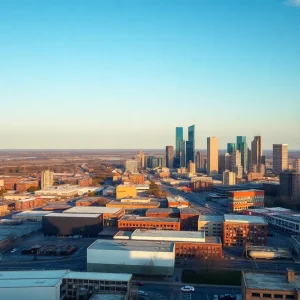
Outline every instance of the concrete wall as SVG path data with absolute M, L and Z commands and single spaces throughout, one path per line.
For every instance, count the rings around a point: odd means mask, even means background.
M 109 272 L 125 273 L 146 274 L 168 275 L 172 275 L 174 271 L 175 257 L 175 246 L 172 252 L 158 252 L 136 251 L 113 250 L 101 249 L 87 249 L 87 266 L 88 271 Z
M 0 298 L 4 300 L 12 300 L 16 299 L 29 300 L 60 300 L 60 290 L 59 286 L 57 287 L 23 287 L 15 288 L 17 287 L 5 288 L 0 288 Z

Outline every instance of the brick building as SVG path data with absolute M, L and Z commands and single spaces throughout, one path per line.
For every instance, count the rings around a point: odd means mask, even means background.
M 119 230 L 128 231 L 132 231 L 136 229 L 159 229 L 170 230 L 179 231 L 180 229 L 180 220 L 177 218 L 154 218 L 144 217 L 133 215 L 126 215 L 124 216 L 118 220 L 118 228 Z
M 21 181 L 17 183 L 16 184 L 16 191 L 21 192 L 26 192 L 29 188 L 33 187 L 34 188 L 39 188 L 39 181 L 37 180 L 29 180 L 27 181 Z
M 15 190 L 16 188 L 16 184 L 22 180 L 22 177 L 20 176 L 2 176 L 1 178 L 0 176 L 0 180 L 3 180 L 3 187 L 1 187 L 5 190 Z
M 267 224 L 262 217 L 255 216 L 237 215 L 232 215 L 224 214 L 223 233 L 223 246 L 243 246 L 248 243 L 252 245 L 267 245 Z
M 199 211 L 194 208 L 179 208 L 180 212 L 180 224 L 181 230 L 186 231 L 197 231 L 198 229 L 198 221 L 200 213 Z
M 193 192 L 202 192 L 211 191 L 213 186 L 213 183 L 208 181 L 203 181 L 199 180 L 201 181 L 191 182 L 189 185 Z
M 146 203 L 126 202 L 116 201 L 114 200 L 106 204 L 106 207 L 109 207 L 122 208 L 124 209 L 126 214 L 134 213 L 137 214 L 145 214 L 146 210 L 150 208 L 158 208 L 160 205 L 160 203 L 156 201 L 151 201 Z
M 179 218 L 180 216 L 180 212 L 178 208 L 148 208 L 146 212 L 146 217 L 159 218 Z
M 176 231 L 162 230 L 153 230 L 137 229 L 133 232 L 121 231 L 117 233 L 113 238 L 122 240 L 127 239 L 145 241 L 162 242 L 166 242 L 166 241 L 175 243 L 175 253 L 176 257 L 193 257 L 203 259 L 203 258 L 212 259 L 218 259 L 222 258 L 222 245 L 220 237 L 205 237 L 204 232 L 197 232 L 199 231 L 191 232 Z
M 8 207 L 7 203 L 1 202 L 0 203 L 0 214 L 1 216 L 7 214 L 8 212 Z
M 174 208 L 175 207 L 189 207 L 189 201 L 184 198 L 180 196 L 168 196 L 167 199 L 168 207 Z
M 129 182 L 132 184 L 143 184 L 145 183 L 145 179 L 144 174 L 130 174 L 129 177 Z
M 42 206 L 44 203 L 44 199 L 38 197 L 36 198 L 32 198 L 21 200 L 16 201 L 15 204 L 15 210 L 18 211 L 30 210 L 34 208 Z
M 262 190 L 241 190 L 239 191 L 231 191 L 229 192 L 228 203 L 228 207 L 231 212 L 237 212 L 249 209 L 250 208 L 263 208 L 264 206 L 264 191 Z
M 91 185 L 92 183 L 92 178 L 88 177 L 84 177 L 82 178 L 77 180 L 76 184 L 77 184 L 81 187 L 87 187 Z
M 242 282 L 241 286 L 242 290 L 242 300 L 268 300 L 272 299 L 291 300 L 300 300 L 300 277 L 296 275 L 292 269 L 287 269 L 285 274 L 278 273 L 274 273 L 266 272 L 268 273 L 258 272 L 242 272 Z

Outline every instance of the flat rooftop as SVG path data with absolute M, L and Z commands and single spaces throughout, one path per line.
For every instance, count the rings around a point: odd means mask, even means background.
M 187 208 L 179 208 L 180 212 L 180 214 L 200 214 L 200 213 L 197 209 L 193 208 L 185 207 Z
M 138 251 L 145 252 L 143 251 L 150 252 L 173 252 L 174 247 L 174 243 L 170 242 L 164 242 L 142 241 L 136 241 L 130 240 L 126 241 L 112 240 L 106 240 L 98 239 L 92 244 L 88 247 L 88 250 L 103 250 L 126 251 Z
M 224 221 L 224 217 L 223 216 L 211 215 L 199 215 L 199 217 L 198 221 L 202 221 L 217 222 L 222 222 Z
M 296 275 L 295 274 L 295 278 L 294 282 L 290 283 L 288 282 L 286 278 L 286 274 L 279 274 L 251 272 L 243 272 L 242 274 L 246 287 L 253 289 L 273 290 L 288 291 L 295 291 L 295 289 L 300 288 L 300 277 Z
M 267 224 L 262 217 L 257 216 L 239 215 L 228 214 L 224 214 L 224 222 L 233 223 L 240 223 L 257 224 Z
M 109 208 L 110 205 L 118 205 L 123 207 L 124 206 L 128 207 L 133 206 L 141 206 L 145 207 L 150 206 L 159 206 L 159 202 L 155 201 L 145 202 L 122 202 L 117 200 L 113 200 L 107 204 Z
M 168 202 L 190 202 L 184 198 L 180 196 L 169 196 L 166 198 Z
M 174 242 L 179 241 L 201 242 L 205 242 L 205 233 L 202 231 L 180 231 L 158 230 L 153 230 L 137 229 L 132 233 L 131 238 L 133 240 L 141 240 L 145 239 L 149 240 L 170 241 Z
M 68 213 L 70 214 L 64 213 L 51 213 L 45 216 L 48 217 L 60 217 L 77 218 L 97 218 L 102 214 L 92 214 L 76 213 Z
M 119 220 L 126 221 L 135 221 L 152 222 L 180 222 L 179 218 L 158 218 L 146 217 L 134 215 L 124 215 L 123 217 L 118 220 L 121 221 Z
M 72 213 L 72 214 L 76 213 L 81 214 L 114 214 L 119 212 L 123 209 L 121 208 L 106 207 L 102 207 L 86 206 L 88 207 L 80 206 L 82 207 L 77 206 L 76 208 L 76 206 L 66 210 L 63 212 L 64 214 L 68 213 Z
M 133 233 L 132 231 L 120 231 L 116 233 L 113 238 L 116 239 L 128 240 L 132 238 L 131 237 Z
M 148 210 L 147 208 L 147 213 L 162 213 L 177 214 L 175 213 L 179 214 L 179 212 L 180 212 L 178 208 L 149 208 Z
M 24 211 L 19 213 L 18 213 L 12 216 L 28 217 L 41 216 L 42 216 L 46 215 L 50 213 L 49 211 Z
M 125 274 L 113 273 L 108 273 L 88 272 L 79 272 L 69 271 L 64 277 L 64 278 L 69 279 L 76 279 L 91 280 L 110 281 L 130 281 L 132 277 L 132 276 L 133 275 L 124 273 Z

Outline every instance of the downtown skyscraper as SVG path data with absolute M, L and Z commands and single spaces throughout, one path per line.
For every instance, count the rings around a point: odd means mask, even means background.
M 288 145 L 286 144 L 273 144 L 273 172 L 277 175 L 281 174 L 279 173 L 288 169 Z
M 207 174 L 209 175 L 213 175 L 218 174 L 218 138 L 216 137 L 208 137 L 207 140 Z
M 166 167 L 169 168 L 173 168 L 174 164 L 174 147 L 172 146 L 166 146 Z
M 195 160 L 195 125 L 193 125 L 188 127 L 188 139 L 186 143 L 186 163 L 187 165 L 190 161 L 194 162 Z
M 175 167 L 180 167 L 181 163 L 180 162 L 180 151 L 181 141 L 183 141 L 183 127 L 176 127 L 175 138 L 175 156 L 174 163 Z
M 247 173 L 248 169 L 248 146 L 246 140 L 246 136 L 237 136 L 236 149 L 237 150 L 239 150 L 241 154 L 241 165 L 243 169 L 243 172 L 244 174 Z

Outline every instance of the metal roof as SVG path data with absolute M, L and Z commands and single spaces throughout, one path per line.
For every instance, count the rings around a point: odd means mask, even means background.
M 198 221 L 202 221 L 217 222 L 222 222 L 224 221 L 224 217 L 223 216 L 211 215 L 199 215 L 199 217 Z
M 135 221 L 152 222 L 178 222 L 180 221 L 179 218 L 160 218 L 146 217 L 135 215 L 124 215 L 123 217 L 118 220 L 121 221 L 126 221 L 126 220 L 131 221 Z
M 295 275 L 295 279 L 294 282 L 289 283 L 286 278 L 286 274 L 279 274 L 251 272 L 243 272 L 243 277 L 246 287 L 252 289 L 272 290 L 285 291 L 295 291 L 295 289 L 299 289 L 300 287 L 300 276 Z
M 64 211 L 63 214 L 67 213 L 90 214 L 114 214 L 119 212 L 123 209 L 121 208 L 108 207 L 104 207 L 86 206 L 88 207 L 80 206 L 76 206 L 78 207 L 73 207 Z
M 76 213 L 68 213 L 70 214 L 62 213 L 51 213 L 45 216 L 46 217 L 58 217 L 81 218 L 96 218 L 100 216 L 102 214 L 92 214 Z
M 228 214 L 224 214 L 224 222 L 238 223 L 259 224 L 267 224 L 262 217 L 257 216 L 239 215 Z
M 78 272 L 70 271 L 63 277 L 66 279 L 77 279 L 92 280 L 111 281 L 130 281 L 132 277 L 132 276 L 133 275 L 124 273 L 125 274 L 117 273 L 108 273 L 88 272 Z
M 92 244 L 88 247 L 88 251 L 91 250 L 100 250 L 107 251 L 111 250 L 116 251 L 126 251 L 157 252 L 173 252 L 174 250 L 174 243 L 170 242 L 164 242 L 142 241 L 136 241 L 130 240 L 126 241 L 112 240 L 104 240 L 100 239 L 98 240 L 97 240 Z

